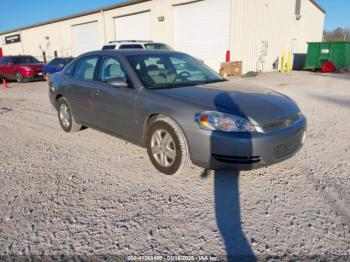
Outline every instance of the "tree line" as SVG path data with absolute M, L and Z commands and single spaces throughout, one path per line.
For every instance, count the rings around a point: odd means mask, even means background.
M 323 34 L 323 40 L 326 41 L 350 41 L 350 28 L 339 28 L 329 31 L 325 30 Z

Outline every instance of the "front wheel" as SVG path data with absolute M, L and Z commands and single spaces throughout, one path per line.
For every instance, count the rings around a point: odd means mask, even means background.
M 157 121 L 153 123 L 149 129 L 147 140 L 147 150 L 150 160 L 157 170 L 165 174 L 169 175 L 173 175 L 179 173 L 188 165 L 189 161 L 189 152 L 187 142 L 185 137 L 182 131 L 174 121 L 168 118 L 164 118 Z
M 17 71 L 15 75 L 17 83 L 18 82 L 19 83 L 23 83 L 24 82 L 24 78 L 23 77 L 20 73 L 20 72 Z
M 75 120 L 68 102 L 65 98 L 60 98 L 57 103 L 58 107 L 58 116 L 60 124 L 62 128 L 65 132 L 74 132 L 78 131 L 82 129 L 82 126 L 78 124 Z

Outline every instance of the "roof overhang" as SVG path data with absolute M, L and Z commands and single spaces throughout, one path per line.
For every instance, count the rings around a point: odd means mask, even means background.
M 317 0 L 310 0 L 310 2 L 312 2 L 318 9 L 324 13 L 326 13 L 325 9 L 322 8 L 316 1 Z

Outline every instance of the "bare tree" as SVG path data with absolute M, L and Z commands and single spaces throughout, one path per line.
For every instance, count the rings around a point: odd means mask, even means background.
M 325 29 L 323 36 L 324 41 L 350 41 L 350 28 L 337 28 L 337 29 L 330 31 L 326 31 Z

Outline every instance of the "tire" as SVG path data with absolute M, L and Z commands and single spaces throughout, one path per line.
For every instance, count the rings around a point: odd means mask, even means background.
M 23 83 L 24 81 L 24 79 L 22 75 L 21 75 L 17 70 L 15 74 L 16 80 L 18 83 Z
M 82 125 L 78 124 L 75 119 L 72 113 L 71 108 L 68 102 L 65 98 L 62 97 L 58 99 L 57 105 L 57 109 L 59 122 L 61 126 L 64 131 L 69 133 L 76 132 L 82 129 Z
M 173 175 L 181 173 L 187 166 L 190 160 L 188 145 L 185 137 L 182 131 L 178 125 L 172 120 L 168 118 L 163 118 L 153 122 L 150 127 L 148 133 L 146 142 L 147 150 L 150 159 L 155 168 L 162 173 L 169 175 Z M 169 135 L 171 138 L 170 140 Z M 165 142 L 168 141 L 169 143 Z

